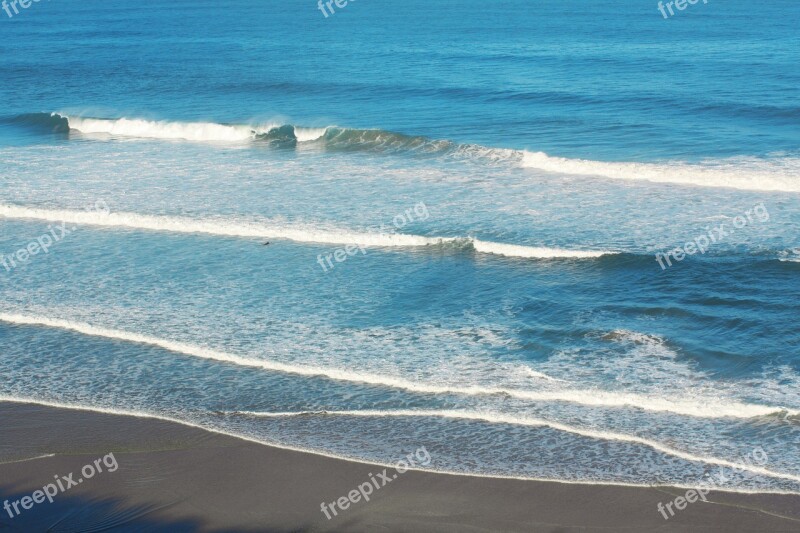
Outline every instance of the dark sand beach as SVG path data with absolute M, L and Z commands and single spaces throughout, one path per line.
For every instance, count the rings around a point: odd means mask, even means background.
M 37 504 L 12 519 L 5 511 L 0 520 L 2 531 L 411 531 L 610 531 L 787 532 L 800 530 L 800 496 L 711 492 L 707 502 L 692 503 L 667 521 L 657 512 L 657 502 L 666 502 L 686 493 L 686 489 L 587 485 L 460 476 L 410 471 L 373 493 L 369 502 L 359 501 L 328 521 L 319 506 L 343 496 L 384 468 L 266 446 L 167 421 L 14 403 L 0 403 L 0 453 L 17 461 L 0 464 L 0 494 L 3 500 L 18 500 L 49 483 L 57 476 L 80 472 L 82 467 L 112 452 L 119 467 L 115 472 L 105 471 L 55 497 L 54 502 Z

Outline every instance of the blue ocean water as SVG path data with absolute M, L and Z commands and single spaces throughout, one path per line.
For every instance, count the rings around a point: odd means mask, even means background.
M 800 492 L 800 312 L 800 41 L 796 25 L 800 7 L 795 1 L 698 3 L 664 20 L 655 2 L 611 1 L 394 2 L 358 0 L 325 18 L 313 1 L 137 2 L 64 1 L 33 4 L 12 17 L 0 16 L 0 398 L 168 417 L 262 442 L 387 463 L 424 444 L 432 456 L 431 469 L 450 472 L 605 483 L 697 485 L 702 480 L 734 490 Z M 768 459 L 762 465 L 749 459 L 759 447 Z

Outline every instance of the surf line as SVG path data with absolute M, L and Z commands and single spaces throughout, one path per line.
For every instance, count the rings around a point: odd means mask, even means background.
M 530 401 L 551 402 L 565 402 L 591 407 L 636 408 L 658 412 L 670 412 L 687 416 L 705 418 L 749 418 L 787 411 L 793 414 L 798 412 L 782 408 L 757 404 L 747 404 L 733 400 L 698 403 L 691 401 L 652 397 L 634 393 L 626 393 L 596 390 L 564 389 L 549 391 L 523 390 L 519 389 L 477 386 L 442 385 L 413 381 L 394 376 L 352 371 L 338 368 L 298 365 L 265 359 L 254 359 L 182 342 L 168 340 L 137 333 L 110 329 L 83 323 L 47 317 L 0 313 L 0 321 L 21 325 L 42 326 L 67 330 L 91 336 L 102 337 L 155 346 L 174 353 L 246 367 L 260 368 L 265 370 L 311 377 L 322 377 L 333 380 L 407 390 L 419 394 L 455 394 L 471 396 L 490 395 L 503 395 Z M 555 380 L 548 376 L 542 375 L 542 379 Z

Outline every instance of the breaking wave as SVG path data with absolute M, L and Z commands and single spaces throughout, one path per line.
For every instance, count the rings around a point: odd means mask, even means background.
M 557 174 L 708 187 L 719 187 L 763 191 L 800 192 L 800 158 L 788 156 L 771 158 L 739 157 L 695 163 L 680 161 L 668 161 L 660 163 L 634 162 L 612 162 L 558 157 L 539 152 L 466 144 L 375 129 L 357 129 L 334 126 L 306 127 L 274 123 L 258 124 L 224 124 L 209 122 L 156 121 L 136 118 L 91 118 L 55 113 L 31 113 L 14 117 L 6 122 L 34 127 L 51 132 L 77 131 L 86 134 L 102 134 L 122 137 L 233 143 L 265 142 L 274 146 L 291 147 L 299 143 L 314 144 L 331 151 L 361 151 L 385 153 L 409 153 L 474 160 L 495 164 L 500 163 Z

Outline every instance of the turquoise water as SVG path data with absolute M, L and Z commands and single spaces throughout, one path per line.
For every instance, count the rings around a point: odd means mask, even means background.
M 0 19 L 0 398 L 165 416 L 268 443 L 387 463 L 422 445 L 432 453 L 432 470 L 606 483 L 695 485 L 724 469 L 729 489 L 799 492 L 800 348 L 800 104 L 796 2 L 695 4 L 666 21 L 650 2 L 438 2 L 361 0 L 325 18 L 311 0 L 268 5 L 257 2 L 52 2 L 35 4 L 11 18 Z M 766 452 L 766 464 L 747 464 L 755 447 Z

